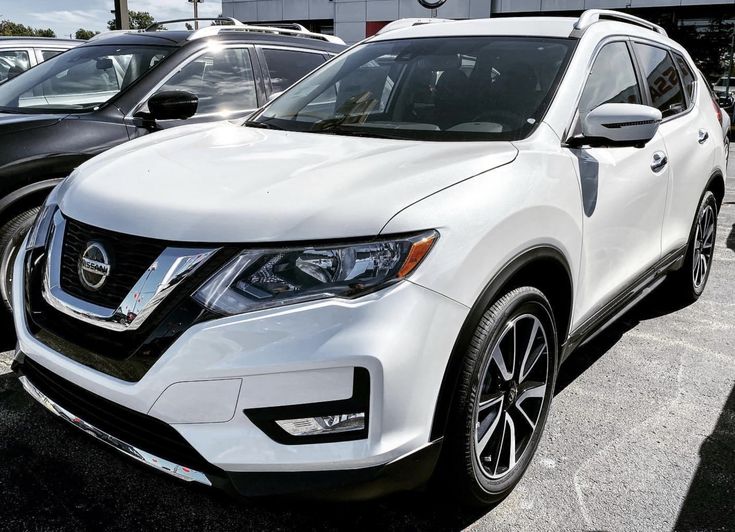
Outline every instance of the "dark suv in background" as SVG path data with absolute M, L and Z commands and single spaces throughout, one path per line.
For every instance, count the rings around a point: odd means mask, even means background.
M 301 28 L 249 26 L 230 19 L 224 24 L 219 23 L 196 31 L 168 31 L 110 32 L 49 60 L 0 85 L 0 298 L 9 309 L 12 264 L 21 243 L 48 192 L 82 162 L 116 145 L 155 131 L 187 123 L 244 118 L 268 100 L 345 48 L 336 37 L 312 33 Z

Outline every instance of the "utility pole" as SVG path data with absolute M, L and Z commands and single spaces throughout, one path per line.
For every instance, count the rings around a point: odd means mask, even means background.
M 195 30 L 198 30 L 199 28 L 198 18 L 198 3 L 203 1 L 201 0 L 188 0 L 189 2 L 193 4 L 194 19 L 194 26 Z
M 733 62 L 735 54 L 735 25 L 733 25 L 731 40 L 730 50 L 730 54 L 728 68 L 726 75 L 726 95 L 730 93 L 731 85 L 730 81 L 733 74 Z
M 115 21 L 116 29 L 121 30 L 125 30 L 130 29 L 129 15 L 128 8 L 128 0 L 114 0 L 115 10 L 114 9 L 115 17 Z

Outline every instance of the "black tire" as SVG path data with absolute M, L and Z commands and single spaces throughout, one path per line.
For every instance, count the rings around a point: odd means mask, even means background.
M 558 365 L 558 344 L 555 322 L 550 304 L 542 292 L 532 287 L 521 287 L 511 291 L 499 299 L 484 313 L 467 348 L 451 413 L 442 468 L 452 494 L 459 497 L 461 504 L 473 506 L 488 506 L 498 502 L 508 495 L 521 478 L 531 461 L 542 435 L 552 400 Z M 515 383 L 503 378 L 498 356 L 505 360 L 501 363 L 507 371 L 511 364 Z M 515 449 L 514 464 L 505 468 L 503 456 L 509 458 L 511 441 Z M 542 378 L 546 380 L 544 390 L 534 387 L 535 395 L 529 395 L 532 386 Z M 506 430 L 514 435 L 508 441 L 506 454 L 504 441 Z M 546 342 L 545 367 L 540 365 L 543 358 L 542 340 Z M 527 332 L 526 348 L 522 348 L 521 331 Z M 507 342 L 512 331 L 515 339 L 512 350 Z M 497 445 L 501 421 L 503 434 Z M 520 421 L 507 422 L 508 418 L 519 417 Z M 530 368 L 522 377 L 524 367 L 528 363 Z M 513 350 L 513 363 L 507 353 Z M 501 355 L 493 354 L 497 345 Z M 521 350 L 525 352 L 519 357 L 514 353 Z M 540 352 L 534 360 L 530 353 Z M 536 332 L 536 322 L 542 332 Z M 533 399 L 530 405 L 525 401 Z M 536 417 L 535 425 L 531 420 Z
M 2 307 L 0 310 L 0 314 L 8 314 L 11 309 L 11 293 L 13 266 L 19 250 L 25 237 L 32 226 L 39 211 L 39 207 L 36 207 L 23 211 L 13 217 L 0 227 L 0 299 L 2 299 Z
M 718 207 L 716 198 L 711 191 L 706 191 L 703 195 L 691 228 L 686 256 L 684 263 L 680 270 L 671 273 L 667 280 L 668 292 L 677 302 L 685 305 L 692 303 L 698 299 L 704 291 L 711 269 L 714 254 L 717 231 L 717 221 Z M 702 228 L 708 218 L 711 223 L 711 236 L 706 234 L 701 239 Z M 700 262 L 700 268 L 705 268 L 704 273 L 700 270 L 698 275 L 696 266 Z

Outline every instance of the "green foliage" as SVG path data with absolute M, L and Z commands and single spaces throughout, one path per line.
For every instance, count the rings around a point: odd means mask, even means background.
M 56 37 L 54 31 L 49 28 L 44 29 L 40 28 L 34 28 L 8 20 L 2 20 L 0 23 L 0 35 L 5 36 L 17 36 L 40 37 Z
M 129 15 L 130 29 L 144 29 L 155 23 L 155 21 L 148 11 L 134 11 L 130 10 Z M 116 29 L 115 24 L 115 19 L 108 21 L 108 29 L 112 30 Z
M 80 28 L 75 32 L 75 39 L 88 40 L 101 32 Z

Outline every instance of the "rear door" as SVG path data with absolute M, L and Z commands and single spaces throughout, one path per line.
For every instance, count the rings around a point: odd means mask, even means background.
M 701 95 L 692 69 L 684 58 L 668 49 L 651 43 L 636 41 L 633 46 L 653 106 L 660 109 L 664 119 L 658 131 L 663 135 L 670 166 L 669 188 L 662 231 L 662 247 L 664 253 L 676 250 L 686 245 L 704 183 L 709 177 L 714 162 L 714 143 L 719 131 L 710 131 L 710 125 L 698 108 L 696 101 Z
M 661 258 L 661 228 L 666 200 L 669 169 L 665 162 L 666 150 L 662 136 L 658 134 L 643 147 L 589 147 L 570 150 L 577 159 L 584 214 L 583 225 L 583 245 L 578 299 L 575 311 L 576 318 L 583 320 L 592 316 L 647 273 Z M 604 44 L 594 61 L 581 97 L 578 113 L 582 118 L 591 110 L 605 103 L 647 103 L 633 60 L 627 40 L 618 40 Z

